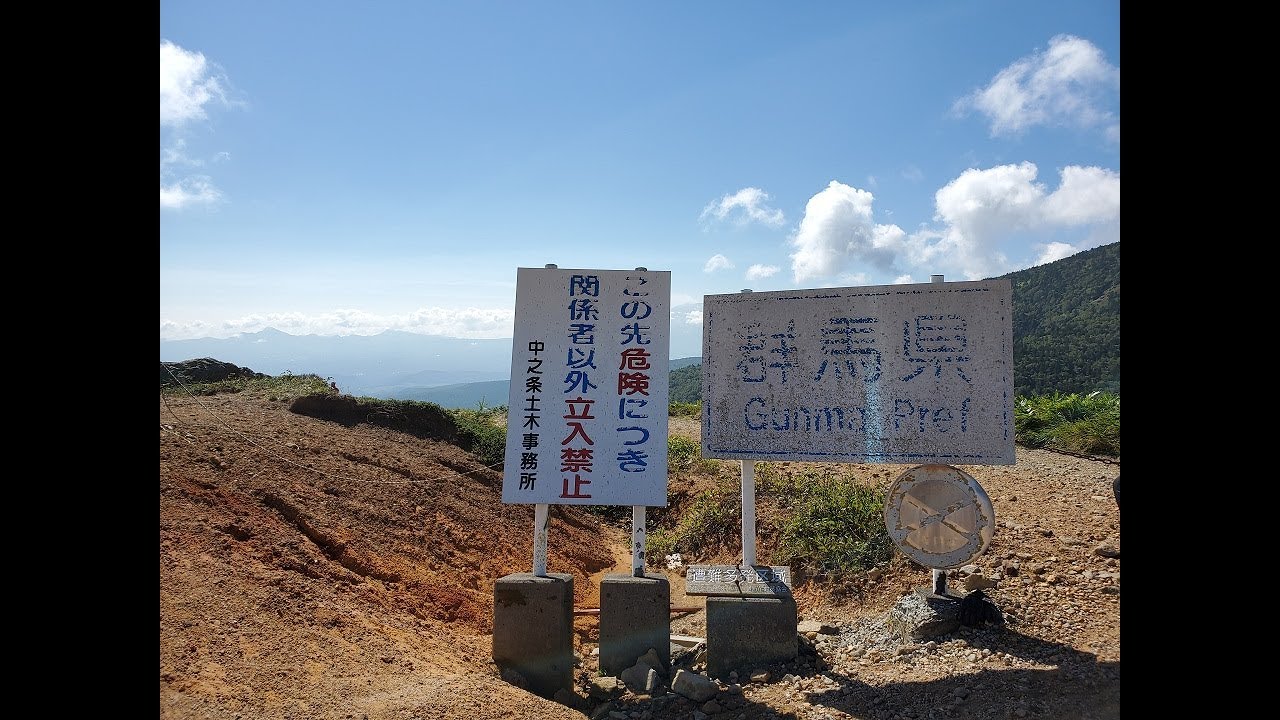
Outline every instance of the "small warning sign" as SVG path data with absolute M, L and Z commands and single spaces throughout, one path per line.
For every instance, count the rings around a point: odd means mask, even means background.
M 732 596 L 739 597 L 775 597 L 791 595 L 791 574 L 789 566 L 768 566 L 690 565 L 685 572 L 686 595 Z

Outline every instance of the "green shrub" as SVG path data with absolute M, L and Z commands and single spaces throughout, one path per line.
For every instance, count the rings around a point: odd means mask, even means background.
M 314 374 L 294 375 L 288 371 L 278 376 L 266 376 L 258 378 L 231 378 L 215 382 L 162 385 L 159 391 L 163 394 L 186 394 L 206 396 L 225 393 L 252 392 L 265 392 L 274 400 L 289 401 L 298 397 L 320 393 L 333 393 L 327 381 Z
M 670 471 L 687 470 L 691 469 L 701 457 L 701 447 L 697 442 L 687 437 L 676 435 L 668 435 L 668 466 Z
M 778 463 L 770 462 L 755 462 L 755 483 L 758 496 L 770 496 L 779 500 L 782 504 L 786 504 L 790 498 L 797 494 L 796 488 L 797 480 L 794 476 L 781 472 L 781 467 Z
M 452 417 L 457 427 L 460 446 L 477 456 L 484 464 L 492 466 L 503 462 L 505 458 L 506 429 L 500 422 L 507 416 L 507 406 L 488 408 L 481 404 L 478 409 L 453 409 L 447 411 Z
M 736 489 L 726 485 L 700 493 L 694 497 L 673 528 L 655 528 L 648 533 L 646 554 L 656 564 L 666 555 L 673 553 L 692 554 L 706 546 L 714 546 L 733 541 L 740 533 L 741 499 L 735 493 Z
M 790 515 L 782 521 L 776 558 L 779 562 L 799 566 L 814 574 L 837 574 L 869 569 L 890 559 L 893 547 L 884 520 L 885 492 L 847 477 L 811 476 L 794 484 Z
M 1120 456 L 1120 395 L 1103 392 L 1095 392 L 1087 395 L 1054 393 L 1050 395 L 1018 398 L 1015 407 L 1015 440 L 1028 447 L 1057 449 L 1071 452 L 1112 456 Z
M 669 402 L 669 417 L 695 417 L 700 418 L 701 414 L 701 402 Z
M 701 447 L 699 442 L 680 435 L 668 435 L 668 473 L 685 472 L 702 472 L 707 473 L 714 472 L 718 466 L 716 460 L 702 458 Z

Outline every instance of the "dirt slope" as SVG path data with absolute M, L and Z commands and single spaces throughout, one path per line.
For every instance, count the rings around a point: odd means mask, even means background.
M 493 579 L 531 567 L 532 509 L 498 503 L 500 476 L 456 447 L 364 425 L 349 428 L 288 412 L 286 403 L 240 394 L 197 398 L 162 398 L 160 444 L 160 700 L 162 717 L 397 717 L 401 709 L 427 717 L 581 717 L 561 706 L 532 697 L 496 679 L 489 666 Z M 549 569 L 582 577 L 613 563 L 609 532 L 588 515 L 553 510 L 557 538 L 549 557 Z M 585 584 L 576 591 L 585 600 L 590 593 Z
M 493 579 L 530 568 L 532 509 L 499 503 L 500 476 L 455 446 L 361 424 L 350 427 L 291 413 L 286 403 L 260 395 L 240 393 L 199 398 L 162 396 L 160 406 L 160 714 L 162 718 L 582 718 L 583 714 L 503 683 L 490 663 Z M 898 558 L 874 580 L 865 577 L 837 588 L 809 586 L 796 591 L 802 615 L 839 626 L 840 635 L 818 636 L 818 648 L 792 667 L 773 669 L 773 681 L 722 693 L 714 718 L 827 718 L 970 717 L 1110 718 L 1119 716 L 1119 560 L 1096 552 L 1101 545 L 1118 546 L 1119 515 L 1109 488 L 1119 466 L 1020 448 L 1017 466 L 970 469 L 993 499 L 1001 526 L 978 565 L 1004 574 L 1000 587 L 986 592 L 1007 613 L 1007 627 L 965 630 L 934 645 L 900 649 L 876 625 L 898 597 L 928 583 L 929 572 Z M 550 571 L 573 573 L 578 606 L 598 606 L 598 580 L 604 573 L 624 570 L 626 540 L 620 531 L 572 508 L 552 508 Z M 680 699 L 626 696 L 609 709 L 640 719 L 690 718 L 705 708 Z M 583 680 L 593 673 L 594 618 L 576 620 Z M 699 611 L 673 617 L 673 634 L 704 635 L 706 622 Z M 840 469 L 887 484 L 903 467 L 842 465 Z M 673 605 L 698 605 L 702 598 L 683 596 L 683 580 L 672 570 Z M 673 431 L 696 435 L 696 425 L 673 423 Z

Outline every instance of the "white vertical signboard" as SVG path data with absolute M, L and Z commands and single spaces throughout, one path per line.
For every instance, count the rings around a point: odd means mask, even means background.
M 1010 464 L 1014 462 L 1012 323 L 1012 291 L 1008 278 L 983 281 L 820 289 L 704 296 L 702 451 L 705 457 L 731 459 L 932 464 Z
M 670 271 L 518 268 L 505 467 L 502 499 L 503 503 L 666 506 L 670 309 Z

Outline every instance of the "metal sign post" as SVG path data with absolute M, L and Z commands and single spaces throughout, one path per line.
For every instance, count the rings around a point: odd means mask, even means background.
M 755 461 L 751 459 L 745 459 L 741 461 L 741 541 L 743 552 L 742 566 L 746 568 L 752 568 L 756 563 L 755 481 Z M 752 289 L 743 289 L 741 293 L 751 293 Z
M 945 595 L 947 590 L 946 577 L 946 571 L 934 567 L 932 570 L 932 588 L 934 593 L 938 595 Z M 942 274 L 931 275 L 931 283 L 941 283 L 945 282 L 945 276 Z
M 753 567 L 756 563 L 755 475 L 755 460 L 742 460 L 741 465 L 741 491 L 742 519 L 741 534 L 743 553 L 742 565 L 746 568 Z
M 533 551 L 533 575 L 537 577 L 547 577 L 548 542 L 548 513 L 549 505 L 545 503 L 535 504 Z
M 645 577 L 645 558 L 646 536 L 645 524 L 646 520 L 646 507 L 642 505 L 632 506 L 632 576 L 637 577 Z

